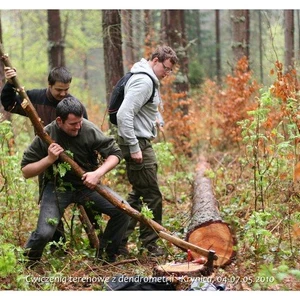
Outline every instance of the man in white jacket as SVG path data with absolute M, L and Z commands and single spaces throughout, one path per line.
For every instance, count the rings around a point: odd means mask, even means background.
M 161 225 L 162 219 L 162 195 L 159 187 L 157 175 L 157 160 L 151 142 L 156 137 L 157 133 L 156 125 L 158 113 L 158 108 L 161 101 L 159 94 L 159 82 L 171 73 L 174 66 L 178 61 L 175 51 L 171 48 L 167 46 L 159 46 L 152 54 L 150 60 L 142 59 L 134 64 L 130 71 L 134 73 L 128 81 L 125 87 L 125 96 L 122 104 L 117 114 L 118 130 L 118 143 L 122 151 L 126 164 L 128 180 L 132 186 L 132 190 L 129 194 L 128 199 L 128 203 L 135 209 L 139 211 L 144 203 L 152 211 L 154 218 L 152 219 Z M 140 224 L 140 233 L 139 238 L 142 248 L 148 251 L 150 256 L 160 256 L 164 254 L 163 249 L 159 248 L 156 243 L 159 235 L 145 224 Z M 129 253 L 126 247 L 128 238 L 135 228 L 137 221 L 131 218 L 127 231 L 120 248 L 120 254 L 127 255 Z M 155 83 L 155 92 L 153 100 L 149 101 L 153 91 L 153 79 Z M 142 75 L 140 72 L 148 73 Z

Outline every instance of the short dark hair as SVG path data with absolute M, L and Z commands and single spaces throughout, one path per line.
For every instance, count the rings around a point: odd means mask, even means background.
M 159 62 L 163 62 L 168 59 L 170 59 L 170 62 L 174 65 L 178 63 L 178 58 L 175 52 L 171 47 L 167 46 L 163 45 L 165 46 L 158 46 L 152 54 L 151 56 L 151 60 L 152 60 L 157 57 L 159 61 Z
M 82 117 L 84 112 L 84 108 L 81 102 L 76 98 L 72 96 L 69 96 L 60 101 L 57 105 L 56 110 L 56 117 L 60 117 L 61 118 L 63 122 L 67 119 L 69 114 L 74 114 L 75 116 Z
M 67 83 L 71 83 L 72 79 L 72 76 L 70 72 L 64 67 L 55 67 L 49 72 L 48 79 L 48 83 L 49 85 L 53 85 L 57 82 Z

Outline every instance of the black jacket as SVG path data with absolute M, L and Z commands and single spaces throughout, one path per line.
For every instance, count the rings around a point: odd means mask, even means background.
M 38 115 L 41 119 L 44 126 L 50 124 L 56 117 L 56 107 L 59 101 L 56 100 L 46 88 L 44 89 L 35 89 L 26 91 L 29 98 L 36 110 Z M 26 116 L 26 112 L 23 109 L 20 104 L 22 102 L 22 98 L 17 94 L 15 89 L 13 85 L 7 82 L 4 86 L 1 93 L 1 102 L 5 110 L 9 112 L 14 113 L 21 115 Z M 88 119 L 87 113 L 85 108 L 83 117 Z

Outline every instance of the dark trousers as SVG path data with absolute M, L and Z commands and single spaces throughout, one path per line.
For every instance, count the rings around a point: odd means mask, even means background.
M 61 241 L 64 243 L 66 242 L 66 238 L 65 233 L 63 220 L 61 219 L 51 240 L 52 241 L 57 242 Z M 102 237 L 103 231 L 102 233 L 102 228 L 100 228 L 97 222 L 96 218 L 97 214 L 95 214 L 90 207 L 86 207 L 85 210 L 88 217 L 91 223 L 94 227 L 96 229 L 100 229 L 99 238 Z M 44 180 L 45 180 L 44 176 L 44 172 L 38 176 L 39 190 L 39 203 L 40 201 L 42 196 L 44 184 L 45 184 Z M 55 250 L 57 247 L 53 245 L 52 246 Z M 101 215 L 97 215 L 100 216 L 101 218 Z M 90 246 L 93 247 L 93 245 Z
M 132 190 L 129 194 L 127 200 L 131 207 L 140 212 L 144 202 L 152 212 L 154 217 L 154 221 L 161 224 L 162 220 L 162 195 L 159 188 L 157 174 L 157 161 L 155 153 L 149 140 L 145 139 L 139 139 L 139 143 L 143 156 L 143 163 L 138 164 L 133 161 L 130 156 L 129 147 L 122 145 L 123 141 L 119 136 L 119 145 L 122 151 L 122 153 L 126 162 L 126 167 L 128 179 L 132 186 Z M 140 230 L 139 239 L 141 242 L 142 246 L 146 248 L 150 245 L 154 245 L 158 237 L 157 233 L 147 225 L 140 223 Z M 129 237 L 134 230 L 137 223 L 137 219 L 131 218 L 124 238 L 121 245 L 126 245 Z
M 97 192 L 84 187 L 80 190 L 59 192 L 55 187 L 53 183 L 49 182 L 46 185 L 42 195 L 40 206 L 40 211 L 36 230 L 32 232 L 25 246 L 26 250 L 26 256 L 32 260 L 39 260 L 42 256 L 43 251 L 47 243 L 52 239 L 58 224 L 66 208 L 72 203 L 77 203 L 83 205 L 84 207 L 88 206 L 95 211 L 106 214 L 111 218 L 108 221 L 101 240 L 100 243 L 100 249 L 104 249 L 105 252 L 112 256 L 116 254 L 127 227 L 129 216 L 108 201 Z

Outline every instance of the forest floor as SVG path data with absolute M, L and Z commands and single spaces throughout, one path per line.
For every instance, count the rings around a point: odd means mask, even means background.
M 125 258 L 119 256 L 115 263 L 107 264 L 103 264 L 103 261 L 96 261 L 90 257 L 76 257 L 71 252 L 62 256 L 58 253 L 54 253 L 53 257 L 47 260 L 47 254 L 45 259 L 39 264 L 30 269 L 25 269 L 25 277 L 30 286 L 29 290 L 83 291 L 94 291 L 127 290 L 134 288 L 138 290 L 161 290 L 165 291 L 170 290 L 180 291 L 201 290 L 217 290 L 217 288 L 226 291 L 253 291 L 257 290 L 274 291 L 300 291 L 300 282 L 291 277 L 287 277 L 280 284 L 272 281 L 268 285 L 255 275 L 257 266 L 235 260 L 223 267 L 215 267 L 211 273 L 207 274 L 203 270 L 207 270 L 203 264 L 199 264 L 199 272 L 197 273 L 172 274 L 168 273 L 157 275 L 157 269 L 170 264 L 185 264 L 188 262 L 184 259 L 173 260 L 176 254 L 182 255 L 181 250 L 175 247 L 175 251 L 170 257 L 168 254 L 169 247 L 164 257 L 152 258 L 144 254 L 130 256 Z M 55 268 L 55 260 L 60 261 L 59 267 Z M 48 281 L 48 288 L 46 288 L 44 280 Z
M 14 275 L 3 278 L 2 286 L 10 290 L 16 290 L 19 285 L 27 291 L 108 291 L 113 289 L 112 284 L 114 283 L 124 287 L 129 280 L 139 284 L 143 278 L 144 282 L 158 283 L 153 279 L 157 267 L 177 263 L 187 263 L 187 253 L 168 242 L 161 241 L 165 251 L 165 256 L 152 258 L 143 253 L 138 252 L 136 242 L 137 238 L 135 233 L 129 244 L 130 256 L 125 258 L 119 256 L 116 263 L 103 265 L 101 261 L 94 261 L 95 251 L 86 244 L 87 240 L 85 236 L 85 244 L 67 245 L 66 253 L 56 252 L 52 254 L 48 245 L 44 252 L 41 263 L 30 269 L 17 266 Z M 267 249 L 263 252 L 250 252 L 248 244 L 240 242 L 235 258 L 225 266 L 214 268 L 211 274 L 203 274 L 203 265 L 199 265 L 199 274 L 192 274 L 188 272 L 179 276 L 167 273 L 161 276 L 159 282 L 164 284 L 152 286 L 148 284 L 139 286 L 140 291 L 144 288 L 152 288 L 164 290 L 188 291 L 193 290 L 212 289 L 218 286 L 223 287 L 225 291 L 300 291 L 300 280 L 296 280 L 296 276 L 290 276 L 287 271 L 282 280 L 278 281 L 272 268 L 269 275 L 258 277 L 260 266 L 264 265 L 268 266 L 272 264 L 265 261 L 266 253 L 274 254 L 274 250 Z M 163 224 L 167 223 L 165 228 L 172 228 L 174 233 L 184 235 L 183 230 L 186 226 L 191 204 L 188 197 L 186 202 L 175 198 L 171 200 L 165 199 L 164 204 L 164 220 Z M 243 207 L 237 206 L 232 213 L 240 220 L 244 221 L 246 213 Z M 234 195 L 225 195 L 226 197 L 220 200 L 224 206 Z M 292 269 L 300 270 L 300 263 L 299 259 L 293 265 Z M 276 257 L 272 261 L 276 266 L 280 264 L 281 257 Z M 23 223 L 24 237 L 28 235 L 29 230 Z M 78 235 L 82 240 L 84 233 L 81 226 Z M 180 187 L 187 193 L 188 188 L 181 183 Z M 240 222 L 239 226 L 243 232 L 244 223 Z M 67 220 L 73 219 L 68 216 Z M 194 285 L 196 279 L 198 284 Z M 140 277 L 134 281 L 137 276 Z M 234 170 L 235 174 L 239 173 Z M 23 240 L 20 245 L 24 244 Z
M 45 290 L 44 282 L 39 281 L 39 278 L 45 280 L 52 281 L 52 288 L 49 290 L 68 291 L 98 291 L 121 290 L 129 290 L 133 288 L 140 290 L 174 290 L 178 291 L 201 290 L 207 290 L 211 291 L 219 289 L 226 291 L 252 291 L 258 288 L 254 289 L 254 284 L 262 284 L 259 279 L 255 279 L 255 267 L 252 268 L 239 266 L 234 262 L 222 268 L 214 268 L 213 272 L 208 275 L 202 275 L 200 271 L 198 275 L 189 275 L 189 273 L 177 275 L 168 275 L 156 277 L 155 273 L 158 266 L 163 266 L 171 262 L 165 258 L 151 258 L 142 256 L 140 257 L 121 259 L 114 263 L 102 265 L 101 263 L 90 259 L 83 259 L 77 262 L 70 260 L 67 275 L 64 276 L 64 271 L 62 270 L 54 275 L 52 266 L 48 263 L 42 263 L 31 269 L 25 269 L 26 280 L 30 282 L 31 287 L 30 290 Z M 274 284 L 270 287 L 262 290 L 273 291 L 300 291 L 300 283 L 292 278 L 287 278 L 280 284 Z M 68 255 L 64 257 L 66 266 L 69 259 Z

